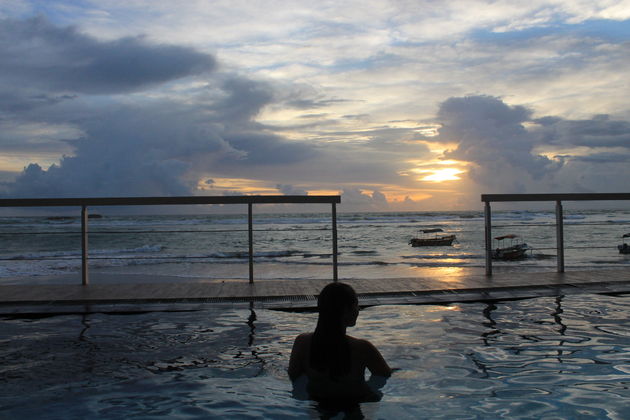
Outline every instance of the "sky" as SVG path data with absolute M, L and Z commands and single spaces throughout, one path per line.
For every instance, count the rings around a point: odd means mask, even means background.
M 1 0 L 0 5 L 0 196 L 4 198 L 277 194 L 342 194 L 342 210 L 383 211 L 461 210 L 481 209 L 481 193 L 627 192 L 630 165 L 630 0 L 520 1 L 433 0 L 395 1 L 229 1 L 95 0 L 51 1 Z

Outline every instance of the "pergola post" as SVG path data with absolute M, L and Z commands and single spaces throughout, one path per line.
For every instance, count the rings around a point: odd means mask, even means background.
M 559 199 L 556 203 L 556 230 L 557 252 L 557 272 L 564 273 L 565 269 L 564 262 L 564 246 L 563 223 L 563 208 L 562 204 Z
M 333 248 L 332 252 L 333 262 L 333 279 L 336 283 L 338 280 L 338 255 L 337 232 L 337 223 L 336 208 L 336 204 L 337 203 L 333 202 L 331 212 L 332 210 L 332 236 Z
M 81 212 L 81 232 L 82 254 L 82 285 L 88 285 L 89 281 L 88 274 L 88 215 L 87 206 L 83 205 Z
M 253 268 L 254 264 L 253 243 L 253 203 L 249 201 L 248 206 L 248 234 L 249 256 L 249 283 L 252 284 L 254 283 L 254 279 Z
M 491 209 L 490 202 L 486 200 L 484 208 L 485 230 L 485 261 L 486 275 L 491 277 L 492 273 L 492 244 Z

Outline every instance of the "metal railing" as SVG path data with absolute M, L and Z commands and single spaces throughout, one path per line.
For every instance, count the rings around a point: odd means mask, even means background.
M 121 197 L 99 198 L 48 198 L 0 199 L 0 207 L 81 207 L 81 250 L 82 284 L 89 285 L 88 260 L 88 207 L 101 206 L 136 206 L 159 205 L 177 205 L 248 204 L 248 246 L 249 282 L 254 283 L 253 204 L 331 204 L 333 277 L 333 281 L 338 281 L 338 257 L 336 204 L 340 203 L 340 196 L 328 195 L 307 196 L 301 195 L 255 195 L 250 196 L 193 196 L 171 197 Z
M 481 200 L 484 204 L 485 228 L 485 267 L 486 275 L 492 276 L 492 228 L 491 203 L 496 202 L 555 202 L 557 263 L 557 272 L 562 273 L 565 271 L 564 253 L 564 219 L 562 201 L 630 201 L 630 193 L 560 193 L 558 194 L 550 193 L 548 194 L 481 194 Z

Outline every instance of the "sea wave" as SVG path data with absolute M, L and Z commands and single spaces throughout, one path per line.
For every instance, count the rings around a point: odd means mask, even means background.
M 439 259 L 443 260 L 448 259 L 450 260 L 455 259 L 469 260 L 476 259 L 482 259 L 486 257 L 482 254 L 478 254 L 452 253 L 447 253 L 443 254 L 429 254 L 407 255 L 402 255 L 401 258 L 406 259 L 420 259 L 424 260 Z
M 253 257 L 256 258 L 269 258 L 286 257 L 290 257 L 298 255 L 303 255 L 306 253 L 304 251 L 296 250 L 284 250 L 280 251 L 254 252 Z M 219 259 L 249 259 L 249 253 L 242 251 L 237 251 L 235 252 L 217 252 L 208 254 L 198 255 L 195 257 L 201 257 Z
M 162 273 L 166 263 L 173 272 L 198 274 L 212 271 L 213 264 L 223 267 L 221 272 L 227 277 L 248 264 L 248 234 L 242 231 L 246 226 L 246 215 L 187 216 L 108 216 L 90 221 L 89 252 L 90 268 L 105 270 L 109 267 L 117 267 L 116 272 Z M 369 273 L 408 273 L 408 267 L 432 267 L 483 266 L 485 262 L 482 212 L 455 212 L 339 213 L 338 263 L 350 277 L 369 277 Z M 81 270 L 80 228 L 77 217 L 71 224 L 55 224 L 43 217 L 0 218 L 0 233 L 3 240 L 0 244 L 0 277 L 11 277 L 72 272 Z M 297 265 L 286 270 L 289 276 L 310 276 L 312 271 L 306 268 L 332 264 L 331 235 L 307 230 L 330 230 L 330 214 L 255 214 L 254 259 L 256 264 L 271 264 L 275 267 Z M 565 257 L 566 267 L 603 267 L 630 264 L 630 259 L 618 254 L 615 246 L 621 242 L 621 234 L 630 231 L 630 212 L 584 212 L 566 211 L 565 215 L 567 251 Z M 500 267 L 555 269 L 555 256 L 535 253 L 545 253 L 555 245 L 555 213 L 551 211 L 495 211 L 493 215 L 495 234 L 517 233 L 536 248 L 526 260 L 517 262 L 495 262 Z M 456 234 L 459 242 L 456 246 L 430 249 L 409 247 L 408 241 L 420 227 L 437 227 Z M 599 251 L 602 244 L 611 245 L 610 251 Z M 179 229 L 191 234 L 170 234 Z M 136 234 L 134 230 L 156 234 Z M 39 236 L 42 231 L 56 233 Z M 130 232 L 119 236 L 118 231 Z M 206 234 L 209 229 L 217 233 Z
M 436 261 L 430 261 L 426 262 L 408 263 L 409 266 L 416 267 L 430 267 L 432 268 L 449 266 L 447 267 L 483 267 L 484 265 L 478 261 L 474 263 L 470 261 L 448 261 L 448 264 L 441 263 Z
M 358 255 L 378 255 L 379 253 L 378 251 L 374 250 L 354 250 L 356 251 L 351 251 L 351 254 Z
M 1 259 L 10 261 L 13 260 L 33 260 L 56 259 L 68 259 L 82 257 L 82 251 L 78 248 L 77 250 L 57 251 L 45 251 L 41 252 L 25 253 L 2 256 Z M 167 248 L 163 245 L 143 245 L 138 247 L 123 249 L 93 249 L 89 250 L 89 254 L 91 257 L 98 256 L 110 256 L 114 257 L 123 254 L 138 254 L 157 253 Z

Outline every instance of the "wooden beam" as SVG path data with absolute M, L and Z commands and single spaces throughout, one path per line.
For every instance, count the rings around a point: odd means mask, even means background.
M 586 201 L 609 200 L 630 200 L 630 193 L 551 193 L 547 194 L 481 194 L 481 202 L 503 202 L 546 201 Z
M 203 204 L 310 204 L 321 203 L 325 204 L 342 202 L 339 195 L 315 195 L 311 196 L 301 195 L 250 195 L 248 196 L 190 196 L 168 197 L 108 197 L 76 198 L 34 198 L 0 199 L 0 207 L 35 207 L 58 206 L 111 206 L 134 205 L 180 205 Z

